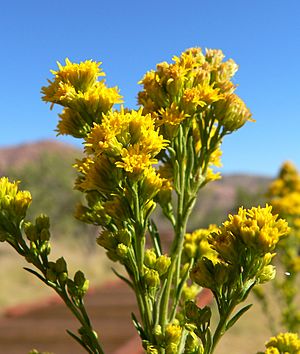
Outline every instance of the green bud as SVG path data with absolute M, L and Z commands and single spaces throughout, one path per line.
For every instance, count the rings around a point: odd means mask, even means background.
M 144 278 L 146 285 L 149 287 L 155 288 L 159 286 L 160 282 L 160 280 L 159 275 L 157 271 L 153 269 L 148 269 L 145 273 Z
M 157 342 L 160 343 L 161 343 L 162 339 L 163 341 L 163 336 L 162 329 L 160 325 L 155 325 L 154 329 L 153 330 L 153 335 L 154 335 Z
M 41 241 L 49 241 L 50 237 L 50 234 L 49 229 L 48 229 L 45 228 L 41 230 L 40 237 Z
M 86 280 L 83 272 L 79 270 L 79 271 L 76 272 L 74 278 L 74 284 L 79 287 L 83 286 L 83 285 L 85 281 Z
M 149 268 L 155 268 L 156 258 L 157 260 L 155 252 L 153 249 L 148 249 L 145 251 L 144 260 L 144 264 Z
M 24 225 L 24 231 L 26 235 L 28 240 L 33 242 L 37 241 L 38 238 L 36 230 L 35 225 L 34 225 L 30 222 L 26 222 Z
M 121 243 L 117 246 L 116 253 L 121 259 L 121 260 L 126 258 L 126 257 L 128 253 L 128 247 L 122 243 Z
M 77 271 L 74 277 L 74 283 L 77 288 L 78 286 L 78 292 L 79 296 L 83 296 L 85 294 L 89 287 L 89 280 L 86 279 L 83 272 L 79 271 Z
M 260 283 L 264 283 L 275 278 L 276 272 L 276 270 L 274 266 L 272 265 L 267 265 L 263 267 L 261 271 L 257 276 L 258 282 Z
M 44 229 L 49 229 L 50 227 L 50 221 L 48 216 L 44 214 L 41 214 L 36 218 L 35 223 L 38 230 L 40 231 Z
M 51 251 L 51 246 L 49 242 L 48 241 L 44 241 L 40 248 L 40 253 L 42 254 L 49 255 Z
M 67 284 L 66 283 L 68 278 L 68 274 L 67 272 L 63 272 L 58 275 L 58 279 L 61 285 Z
M 171 258 L 165 255 L 161 255 L 161 256 L 157 258 L 155 265 L 155 268 L 158 272 L 160 276 L 166 273 L 171 263 Z
M 56 283 L 57 278 L 57 274 L 50 268 L 49 267 L 46 271 L 46 276 L 47 280 L 48 280 L 54 283 L 55 281 Z
M 58 258 L 55 264 L 55 269 L 58 274 L 62 273 L 63 272 L 67 272 L 67 265 L 65 259 L 62 257 Z

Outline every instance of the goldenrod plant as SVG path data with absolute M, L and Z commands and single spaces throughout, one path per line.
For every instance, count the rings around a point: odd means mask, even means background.
M 278 265 L 282 271 L 282 276 L 277 278 L 273 284 L 275 297 L 280 301 L 281 321 L 281 326 L 285 329 L 291 332 L 299 332 L 300 328 L 300 308 L 297 300 L 297 296 L 299 292 L 300 258 L 300 175 L 295 166 L 290 162 L 285 162 L 281 167 L 277 178 L 270 184 L 267 195 L 270 203 L 273 207 L 273 211 L 288 221 L 290 227 L 290 231 L 288 236 L 278 243 L 277 250 L 278 255 L 277 258 Z M 264 293 L 260 290 L 260 298 L 266 306 L 269 301 Z M 275 332 L 274 324 L 275 322 L 272 318 L 270 322 L 272 331 Z M 270 310 L 266 309 L 269 316 L 271 317 Z
M 86 196 L 86 203 L 78 206 L 75 215 L 79 220 L 99 226 L 98 245 L 105 248 L 110 259 L 123 265 L 125 273 L 115 273 L 132 288 L 137 300 L 139 315 L 132 314 L 132 319 L 140 337 L 145 352 L 150 354 L 212 354 L 224 333 L 249 309 L 250 305 L 236 309 L 246 298 L 255 284 L 269 281 L 275 277 L 275 268 L 271 264 L 276 243 L 290 231 L 287 222 L 273 215 L 271 206 L 246 209 L 240 208 L 237 215 L 231 215 L 220 227 L 214 226 L 187 234 L 188 221 L 200 189 L 210 182 L 220 178 L 220 174 L 213 169 L 220 166 L 221 144 L 224 137 L 236 131 L 252 118 L 247 106 L 236 94 L 232 78 L 239 67 L 231 59 L 224 61 L 223 51 L 207 49 L 205 53 L 199 48 L 192 48 L 173 58 L 173 63 L 162 62 L 139 81 L 143 88 L 138 95 L 139 108 L 135 110 L 114 106 L 123 102 L 117 88 L 108 88 L 103 78 L 104 74 L 98 62 L 87 61 L 76 64 L 67 59 L 64 65 L 58 64 L 58 71 L 52 71 L 53 77 L 42 90 L 44 101 L 63 106 L 57 127 L 58 134 L 65 134 L 84 139 L 84 157 L 77 160 L 74 166 L 79 173 L 74 186 Z M 42 215 L 33 223 L 26 220 L 26 211 L 31 201 L 30 193 L 19 190 L 18 183 L 2 178 L 0 186 L 1 215 L 1 240 L 9 243 L 34 267 L 26 268 L 58 293 L 81 324 L 78 333 L 69 333 L 90 353 L 103 353 L 103 349 L 86 312 L 83 299 L 88 287 L 88 282 L 80 270 L 70 279 L 65 259 L 50 261 L 49 219 Z M 211 307 L 198 308 L 196 298 L 202 288 L 210 289 L 217 304 L 219 319 L 216 329 L 211 327 Z M 158 205 L 169 222 L 172 239 L 169 248 L 152 214 Z

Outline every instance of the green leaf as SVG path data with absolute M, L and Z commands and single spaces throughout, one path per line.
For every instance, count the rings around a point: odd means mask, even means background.
M 135 327 L 139 335 L 143 342 L 143 340 L 148 340 L 148 339 L 144 330 L 134 314 L 135 313 L 131 313 L 132 320 Z
M 66 332 L 76 341 L 90 353 L 90 349 L 88 347 L 82 340 L 82 339 L 67 329 Z
M 47 284 L 47 280 L 41 275 L 37 272 L 29 268 L 25 267 L 23 269 L 27 271 L 32 274 L 33 274 L 37 277 L 42 281 Z
M 118 277 L 133 289 L 133 284 L 125 277 L 119 273 L 113 268 L 111 268 L 114 274 Z
M 156 254 L 158 257 L 162 255 L 162 250 L 159 233 L 155 223 L 153 220 L 150 220 L 148 224 L 148 228 L 153 245 L 155 250 Z
M 250 304 L 244 307 L 240 310 L 239 310 L 237 314 L 232 317 L 229 321 L 226 326 L 226 330 L 227 330 L 233 326 L 237 321 L 245 312 L 249 310 L 252 305 L 253 304 Z

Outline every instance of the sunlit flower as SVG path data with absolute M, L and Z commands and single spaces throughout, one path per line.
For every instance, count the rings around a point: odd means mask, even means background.
M 300 340 L 299 336 L 295 333 L 281 333 L 276 336 L 272 337 L 271 337 L 269 341 L 265 344 L 267 350 L 263 353 L 258 353 L 261 354 L 299 354 L 300 352 Z
M 244 125 L 248 121 L 253 121 L 251 114 L 249 110 L 246 106 L 244 102 L 235 94 L 230 94 L 225 97 L 217 102 L 216 107 L 215 114 L 216 118 L 225 129 L 225 130 L 230 132 L 238 129 Z
M 212 242 L 215 249 L 222 255 L 224 254 L 224 257 L 228 257 L 227 250 L 231 243 L 234 245 L 235 251 L 238 252 L 239 243 L 242 242 L 245 246 L 253 249 L 262 254 L 273 251 L 280 238 L 288 234 L 289 230 L 287 222 L 282 219 L 277 219 L 277 215 L 272 215 L 272 206 L 267 206 L 264 208 L 258 207 L 254 207 L 250 209 L 246 209 L 240 208 L 237 215 L 229 215 L 229 220 L 224 222 L 223 225 L 216 234 Z
M 3 232 L 9 231 L 9 225 L 14 224 L 16 220 L 18 225 L 25 217 L 28 208 L 32 200 L 31 195 L 29 191 L 25 191 L 19 190 L 19 182 L 10 182 L 7 177 L 1 177 L 0 180 L 0 234 L 0 238 L 3 236 L 2 233 Z

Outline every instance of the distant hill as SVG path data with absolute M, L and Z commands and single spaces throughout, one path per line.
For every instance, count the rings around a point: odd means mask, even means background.
M 82 194 L 73 190 L 73 185 L 76 174 L 72 165 L 76 158 L 80 157 L 81 153 L 79 149 L 69 144 L 48 140 L 8 147 L 0 149 L 0 175 L 8 176 L 11 179 L 21 181 L 21 188 L 31 191 L 33 201 L 29 210 L 29 218 L 34 218 L 41 213 L 49 215 L 52 223 L 51 228 L 54 237 L 82 237 L 83 234 L 92 234 L 92 239 L 94 243 L 95 229 L 76 220 L 73 216 L 75 205 L 82 200 Z
M 35 162 L 39 163 L 41 157 L 45 154 L 54 154 L 66 161 L 66 164 L 70 163 L 72 159 L 80 153 L 80 150 L 75 147 L 71 145 L 53 140 L 42 140 L 37 142 L 21 144 L 3 148 L 0 148 L 0 175 L 3 175 L 8 170 L 13 167 L 15 169 L 20 169 L 27 165 Z
M 42 212 L 48 214 L 53 221 L 53 233 L 58 236 L 63 235 L 72 235 L 79 236 L 83 233 L 92 232 L 93 236 L 95 231 L 90 231 L 91 229 L 74 219 L 73 214 L 75 204 L 79 202 L 82 197 L 79 192 L 73 190 L 73 184 L 76 173 L 72 167 L 75 159 L 81 155 L 80 149 L 68 144 L 50 140 L 46 140 L 37 142 L 9 147 L 0 149 L 0 175 L 5 175 L 13 179 L 21 180 L 21 188 L 31 190 L 33 201 L 31 208 L 31 216 L 35 216 Z M 221 180 L 208 184 L 201 192 L 189 226 L 192 230 L 197 227 L 206 226 L 210 223 L 221 223 L 229 212 L 235 211 L 237 207 L 242 205 L 246 207 L 264 203 L 264 196 L 267 186 L 270 182 L 270 177 L 240 174 L 238 175 L 225 175 Z M 168 228 L 169 224 L 163 223 L 162 228 Z

